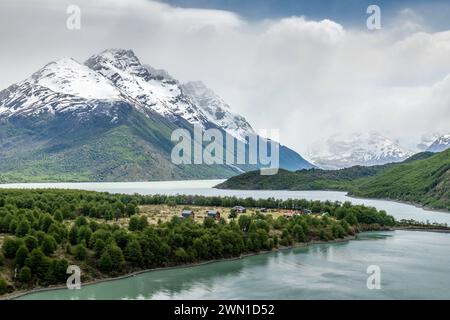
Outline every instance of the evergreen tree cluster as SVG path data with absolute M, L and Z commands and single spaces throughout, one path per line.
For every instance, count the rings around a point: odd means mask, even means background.
M 5 234 L 0 255 L 0 294 L 8 291 L 9 284 L 1 275 L 1 270 L 8 266 L 16 270 L 13 285 L 17 288 L 64 283 L 68 277 L 66 271 L 69 264 L 77 264 L 88 270 L 94 270 L 106 275 L 116 275 L 143 269 L 171 266 L 208 260 L 235 257 L 244 253 L 257 252 L 314 240 L 332 240 L 354 234 L 363 225 L 390 226 L 395 223 L 394 219 L 382 211 L 362 206 L 354 206 L 349 203 L 269 199 L 261 200 L 226 197 L 143 195 L 126 195 L 74 190 L 15 190 L 5 189 L 0 191 L 0 233 Z M 217 221 L 208 217 L 201 223 L 175 216 L 168 222 L 149 225 L 146 217 L 139 215 L 139 205 L 160 204 L 232 207 L 238 205 L 253 207 L 296 209 L 307 209 L 323 215 L 303 215 L 274 218 L 270 214 L 234 215 L 230 223 L 223 219 Z M 130 217 L 127 228 L 107 221 L 123 217 Z

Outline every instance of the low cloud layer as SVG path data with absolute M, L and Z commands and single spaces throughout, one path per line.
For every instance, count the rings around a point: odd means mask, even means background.
M 450 131 L 450 31 L 435 32 L 428 27 L 426 18 L 408 8 L 399 11 L 397 20 L 381 30 L 369 31 L 362 24 L 360 29 L 349 29 L 331 20 L 316 21 L 297 16 L 250 22 L 231 12 L 212 10 L 174 8 L 165 4 L 143 0 L 111 1 L 39 1 L 32 2 L 4 0 L 0 12 L 0 34 L 2 41 L 0 56 L 0 89 L 21 80 L 50 61 L 67 56 L 83 61 L 91 55 L 109 47 L 133 48 L 140 60 L 157 68 L 164 68 L 181 81 L 202 80 L 228 102 L 235 111 L 245 116 L 255 128 L 279 128 L 282 142 L 302 153 L 306 152 L 310 145 L 337 133 L 377 130 L 412 149 L 426 131 Z M 71 31 L 66 28 L 66 7 L 76 3 L 81 9 L 81 30 Z M 364 22 L 366 13 L 360 12 Z

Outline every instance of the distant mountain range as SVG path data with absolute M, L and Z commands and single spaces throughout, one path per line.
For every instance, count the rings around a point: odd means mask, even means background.
M 181 127 L 192 133 L 194 124 L 206 129 L 214 128 L 241 141 L 244 136 L 257 134 L 245 118 L 232 112 L 230 107 L 218 96 L 201 82 L 180 83 L 165 71 L 142 64 L 131 50 L 109 49 L 91 57 L 83 64 L 69 58 L 64 58 L 48 64 L 23 81 L 13 85 L 0 92 L 0 182 L 25 181 L 139 181 L 229 177 L 248 170 L 254 170 L 262 166 L 249 164 L 233 165 L 222 164 L 210 165 L 174 165 L 169 157 L 174 144 L 170 139 L 172 131 Z M 280 145 L 280 167 L 290 170 L 314 167 L 294 151 Z
M 318 144 L 310 150 L 309 157 L 316 166 L 325 169 L 335 169 L 346 168 L 358 165 L 367 166 L 380 165 L 393 162 L 400 162 L 410 157 L 413 153 L 377 132 L 372 131 L 367 133 L 357 133 L 346 135 L 336 135 L 330 138 L 322 144 Z
M 446 150 L 450 148 L 450 134 L 446 134 L 446 135 L 439 136 L 427 149 L 427 151 L 434 152 L 441 152 Z
M 421 141 L 417 146 L 418 149 L 422 151 L 439 152 L 445 151 L 446 149 L 450 148 L 450 133 L 444 134 L 440 132 L 432 132 L 426 134 L 422 136 Z
M 269 176 L 262 176 L 255 172 L 249 172 L 229 179 L 216 187 L 224 189 L 239 189 L 292 190 L 344 190 L 355 196 L 371 198 L 379 198 L 405 201 L 433 208 L 450 210 L 450 149 L 439 153 L 426 152 L 417 154 L 400 163 L 393 163 L 368 167 L 358 166 L 337 170 L 327 170 L 315 169 L 292 172 L 281 170 L 277 175 Z

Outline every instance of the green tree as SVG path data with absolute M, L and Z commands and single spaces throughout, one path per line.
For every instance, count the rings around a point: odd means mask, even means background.
M 125 213 L 129 216 L 131 216 L 135 214 L 136 212 L 136 206 L 130 203 L 126 205 Z
M 228 218 L 233 220 L 237 218 L 237 210 L 235 209 L 231 209 L 229 214 Z
M 30 229 L 30 223 L 26 220 L 22 220 L 19 224 L 15 231 L 16 236 L 21 237 L 23 237 L 29 233 Z
M 17 250 L 15 260 L 15 266 L 22 267 L 24 266 L 27 258 L 28 258 L 29 252 L 26 246 L 25 245 L 21 245 L 19 249 Z
M 30 282 L 32 277 L 31 270 L 29 267 L 25 266 L 19 270 L 18 276 L 18 280 L 23 283 L 27 283 Z
M 83 225 L 78 229 L 78 233 L 77 238 L 78 238 L 78 242 L 82 242 L 83 240 L 87 243 L 85 244 L 89 243 L 90 239 L 92 235 L 92 231 L 88 225 Z
M 298 224 L 294 226 L 292 230 L 293 236 L 294 236 L 296 241 L 299 242 L 305 242 L 305 234 L 303 229 L 301 225 Z
M 132 231 L 141 231 L 146 227 L 148 226 L 148 222 L 146 217 L 144 216 L 139 217 L 137 216 L 133 216 L 130 218 L 129 225 L 129 230 Z
M 124 269 L 125 265 L 125 261 L 123 253 L 120 247 L 114 244 L 111 244 L 107 249 L 111 258 L 112 262 L 113 270 L 121 271 Z
M 100 270 L 104 272 L 111 272 L 113 269 L 113 264 L 112 259 L 108 251 L 109 250 L 104 250 L 104 251 L 98 261 L 97 265 Z
M 5 257 L 10 259 L 14 259 L 16 255 L 16 253 L 19 248 L 20 244 L 19 240 L 7 237 L 4 241 L 2 246 L 2 250 L 4 254 Z
M 204 218 L 203 225 L 204 227 L 209 229 L 210 228 L 214 227 L 215 225 L 215 220 L 212 218 L 207 216 L 207 217 Z
M 57 245 L 56 241 L 53 236 L 50 235 L 46 235 L 41 246 L 42 250 L 45 255 L 50 256 L 54 253 L 57 247 Z
M 95 254 L 95 255 L 98 259 L 101 255 L 106 246 L 105 241 L 104 241 L 100 238 L 96 240 L 94 245 L 93 247 Z
M 41 224 L 41 230 L 45 232 L 48 232 L 48 230 L 51 224 L 54 223 L 54 220 L 50 214 L 46 213 L 42 218 L 41 221 L 40 226 Z
M 10 225 L 9 223 L 8 233 L 14 234 L 18 226 L 18 223 L 16 219 L 12 219 L 14 220 L 11 220 Z
M 39 246 L 38 241 L 35 237 L 31 235 L 27 235 L 24 239 L 24 242 L 29 251 L 31 251 Z
M 48 283 L 56 283 L 65 281 L 67 277 L 66 271 L 68 266 L 68 264 L 67 260 L 63 259 L 53 259 L 51 262 L 46 275 L 46 279 Z
M 353 213 L 351 212 L 347 214 L 344 219 L 348 224 L 352 225 L 356 225 L 358 222 L 356 215 Z
M 198 257 L 201 259 L 205 259 L 209 257 L 209 249 L 208 247 L 209 237 L 205 236 L 200 237 L 202 238 L 198 238 L 193 241 L 193 247 L 197 253 Z
M 251 226 L 252 221 L 251 217 L 247 215 L 240 215 L 238 221 L 239 227 L 240 227 L 242 231 L 247 232 L 250 228 L 250 224 Z
M 31 270 L 32 274 L 34 274 L 40 279 L 44 279 L 47 273 L 48 269 L 50 265 L 50 259 L 46 257 L 40 248 L 33 249 L 26 261 L 26 266 L 28 266 Z
M 54 214 L 54 219 L 59 222 L 62 222 L 64 219 L 63 215 L 61 211 L 62 210 L 56 210 Z
M 7 293 L 8 289 L 8 284 L 5 279 L 0 276 L 0 295 L 3 294 Z
M 75 247 L 74 252 L 75 258 L 80 261 L 82 261 L 86 259 L 87 255 L 87 249 L 85 243 L 86 242 L 82 242 Z
M 70 230 L 69 233 L 69 240 L 72 245 L 74 245 L 78 243 L 78 227 L 75 225 L 73 225 Z
M 142 254 L 141 246 L 137 240 L 133 240 L 128 243 L 128 244 L 125 251 L 125 258 L 127 262 L 131 263 L 131 265 L 136 266 L 136 267 L 141 266 L 143 261 Z
M 177 248 L 175 252 L 175 257 L 178 263 L 184 263 L 188 261 L 188 255 L 184 249 L 182 248 Z

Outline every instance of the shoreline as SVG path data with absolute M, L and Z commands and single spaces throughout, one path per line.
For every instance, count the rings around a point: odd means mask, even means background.
M 410 205 L 422 209 L 426 211 L 434 211 L 444 213 L 449 213 L 450 215 L 450 210 L 442 209 L 435 208 L 423 205 L 419 203 L 404 201 L 404 200 L 385 198 L 374 198 L 362 197 L 354 195 L 351 195 L 349 191 L 340 189 L 304 189 L 306 190 L 298 189 L 241 189 L 219 188 L 217 187 L 218 185 L 211 187 L 214 189 L 220 190 L 241 191 L 314 191 L 318 192 L 322 191 L 327 192 L 340 192 L 345 193 L 345 196 L 354 199 L 371 200 L 388 201 L 397 203 L 401 204 Z
M 237 257 L 209 260 L 201 262 L 178 265 L 177 266 L 161 267 L 141 270 L 115 277 L 111 277 L 96 279 L 82 284 L 82 287 L 89 286 L 101 283 L 108 282 L 130 278 L 144 273 L 168 270 L 191 268 L 217 263 L 231 261 L 241 260 L 253 256 L 262 255 L 300 248 L 304 248 L 313 245 L 348 242 L 357 238 L 357 234 L 353 236 L 348 236 L 344 238 L 327 241 L 318 240 L 305 243 L 299 243 L 291 246 L 281 247 L 275 249 L 243 254 Z M 27 290 L 17 291 L 0 297 L 0 300 L 12 300 L 32 294 L 40 292 L 69 289 L 64 285 L 56 285 L 54 286 L 44 287 Z M 394 230 L 385 230 L 388 231 L 396 231 Z M 363 231 L 367 233 L 371 231 Z
M 331 240 L 329 241 L 317 240 L 305 243 L 300 243 L 289 246 L 281 246 L 275 249 L 243 254 L 237 257 L 209 260 L 195 263 L 191 263 L 174 266 L 162 267 L 141 270 L 114 277 L 110 277 L 95 279 L 81 285 L 83 287 L 108 282 L 130 278 L 141 274 L 159 271 L 193 268 L 221 262 L 236 261 L 255 256 L 262 255 L 300 248 L 305 248 L 309 246 L 315 245 L 339 243 L 349 242 L 356 239 L 359 234 L 370 232 L 385 231 L 389 232 L 402 231 L 427 232 L 445 233 L 450 234 L 450 229 L 444 229 L 420 228 L 415 227 L 411 228 L 405 227 L 394 227 L 386 230 L 373 230 L 363 231 L 353 236 L 348 236 L 344 238 Z M 0 297 L 0 300 L 12 300 L 36 293 L 48 291 L 68 289 L 65 285 L 56 285 L 54 286 L 44 287 L 14 292 Z
M 434 211 L 444 213 L 449 213 L 450 215 L 450 211 L 445 209 L 440 209 L 434 208 L 419 204 L 419 203 L 405 201 L 403 200 L 384 198 L 372 198 L 360 197 L 352 195 L 347 192 L 346 196 L 350 198 L 359 199 L 369 200 L 373 200 L 388 201 L 397 203 L 402 204 L 414 206 L 414 207 L 422 209 L 425 211 Z M 340 191 L 342 190 L 329 190 L 332 191 Z M 314 190 L 317 191 L 321 191 L 319 190 Z M 342 191 L 344 192 L 346 192 L 347 191 Z
M 426 228 L 414 227 L 395 227 L 394 226 L 393 231 L 399 230 L 397 231 L 416 231 L 427 232 L 444 233 L 450 233 L 450 229 L 436 229 L 430 228 L 424 227 Z
M 220 183 L 211 187 L 211 189 L 221 190 L 240 191 L 310 191 L 339 192 L 345 193 L 345 196 L 354 199 L 372 200 L 389 201 L 412 206 L 428 211 L 433 211 L 450 214 L 450 210 L 444 209 L 440 209 L 427 206 L 418 203 L 396 199 L 384 198 L 374 198 L 362 197 L 350 194 L 350 191 L 339 189 L 314 189 L 310 190 L 294 189 L 236 189 L 222 188 L 218 187 Z M 188 179 L 186 180 L 166 180 L 144 181 L 84 181 L 62 182 L 26 182 L 4 183 L 0 183 L 0 189 L 17 189 L 12 186 L 5 187 L 6 185 L 19 184 L 44 184 L 61 183 L 79 184 L 112 183 L 164 183 L 188 181 L 209 181 L 224 180 L 222 183 L 228 179 Z M 70 190 L 81 190 L 99 192 L 115 193 L 116 192 L 104 191 L 97 191 L 85 189 L 67 188 Z M 52 187 L 47 189 L 68 189 L 66 188 Z M 18 189 L 27 189 L 27 187 L 19 187 Z M 29 189 L 41 189 L 41 188 L 32 188 Z

